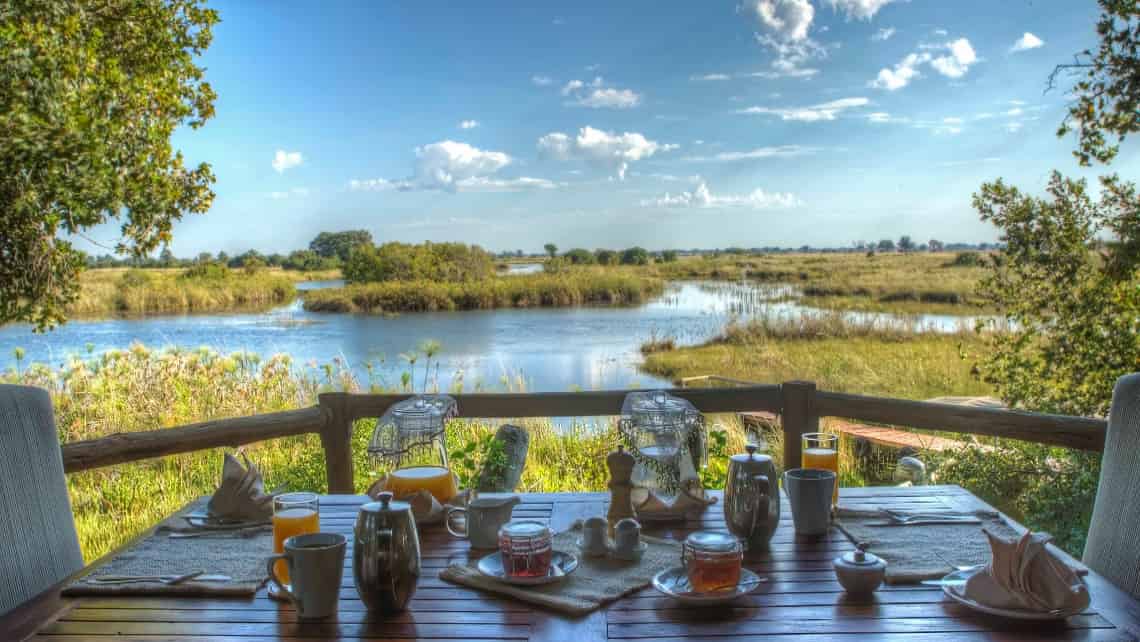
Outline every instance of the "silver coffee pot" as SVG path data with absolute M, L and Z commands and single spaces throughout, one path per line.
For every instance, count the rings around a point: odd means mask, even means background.
M 778 525 L 780 516 L 780 498 L 777 472 L 771 457 L 756 453 L 756 445 L 748 444 L 745 453 L 730 456 L 724 499 L 724 514 L 728 530 L 742 540 L 748 550 L 766 548 Z
M 390 613 L 403 612 L 414 593 L 421 570 L 421 557 L 417 530 L 410 504 L 393 500 L 392 492 L 380 492 L 378 501 L 366 504 L 359 509 L 354 531 L 354 556 L 353 561 L 354 581 L 358 594 L 369 610 Z

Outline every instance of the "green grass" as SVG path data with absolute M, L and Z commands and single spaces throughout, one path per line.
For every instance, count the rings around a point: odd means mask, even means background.
M 200 313 L 263 309 L 287 303 L 296 297 L 295 281 L 303 280 L 302 275 L 325 277 L 329 274 L 303 273 L 272 269 L 262 269 L 249 272 L 242 269 L 229 270 L 225 275 L 211 278 L 185 276 L 183 269 L 137 269 L 110 268 L 89 270 L 81 274 L 79 298 L 67 308 L 70 317 L 103 317 L 182 313 Z
M 319 312 L 353 312 L 376 313 L 485 309 L 512 307 L 518 308 L 583 305 L 616 305 L 640 303 L 664 291 L 664 283 L 659 279 L 629 272 L 589 268 L 568 270 L 564 273 L 505 276 L 465 282 L 393 281 L 350 285 L 343 288 L 315 290 L 303 293 L 305 310 Z
M 702 345 L 648 353 L 642 368 L 645 372 L 670 379 L 711 374 L 765 383 L 799 380 L 814 380 L 820 389 L 863 394 L 919 399 L 950 395 L 991 395 L 991 388 L 971 375 L 972 355 L 985 348 L 982 339 L 968 330 L 948 334 L 927 332 L 905 321 L 856 323 L 846 322 L 837 314 L 820 317 L 805 316 L 791 319 L 761 319 L 745 324 L 730 324 L 720 336 Z

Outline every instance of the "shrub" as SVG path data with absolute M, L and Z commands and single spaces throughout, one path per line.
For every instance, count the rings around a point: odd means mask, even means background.
M 622 251 L 620 263 L 624 265 L 648 265 L 650 257 L 648 251 L 643 248 L 635 246 Z
M 620 256 L 616 251 L 605 249 L 599 249 L 595 251 L 596 263 L 603 265 L 617 265 L 620 261 Z
M 363 245 L 353 248 L 343 269 L 346 280 L 353 283 L 389 281 L 407 281 L 419 279 L 447 282 L 455 282 L 485 279 L 493 276 L 495 269 L 492 255 L 478 246 L 459 243 L 426 243 L 416 245 L 393 242 L 377 246 Z
M 951 263 L 947 264 L 952 267 L 980 267 L 985 266 L 985 259 L 981 253 L 973 251 L 968 251 L 964 252 L 959 252 Z
M 563 255 L 566 260 L 575 265 L 585 265 L 592 264 L 596 261 L 594 255 L 588 250 L 580 248 L 576 248 L 568 251 Z

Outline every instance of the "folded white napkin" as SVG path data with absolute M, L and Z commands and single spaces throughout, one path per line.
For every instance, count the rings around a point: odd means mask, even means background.
M 227 452 L 224 456 L 221 484 L 207 504 L 208 514 L 214 518 L 257 522 L 271 519 L 273 512 L 273 496 L 265 492 L 262 477 L 257 468 L 243 455 L 245 466 L 232 455 Z
M 984 605 L 1000 608 L 1039 611 L 1078 611 L 1088 607 L 1090 598 L 1087 586 L 1073 568 L 1057 557 L 1046 546 L 1052 537 L 1044 533 L 1026 533 L 1018 538 L 1007 539 L 983 529 L 991 543 L 992 559 L 985 569 L 967 579 L 964 591 L 966 597 Z
M 420 490 L 414 492 L 393 497 L 397 500 L 409 503 L 416 523 L 421 525 L 441 523 L 445 517 L 447 509 L 453 507 L 463 507 L 467 505 L 471 494 L 470 490 L 462 490 L 455 496 L 444 503 L 439 502 L 428 490 Z M 388 475 L 384 475 L 379 479 L 365 492 L 371 499 L 378 499 L 380 492 L 387 490 Z M 458 487 L 458 477 L 455 483 Z

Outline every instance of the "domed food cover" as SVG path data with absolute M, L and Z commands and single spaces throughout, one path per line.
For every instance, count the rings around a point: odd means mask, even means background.
M 629 393 L 625 398 L 619 425 L 622 439 L 635 461 L 632 478 L 634 506 L 640 520 L 684 518 L 685 514 L 702 511 L 709 503 L 700 482 L 699 470 L 704 467 L 707 457 L 707 438 L 703 415 L 688 401 L 661 391 Z

